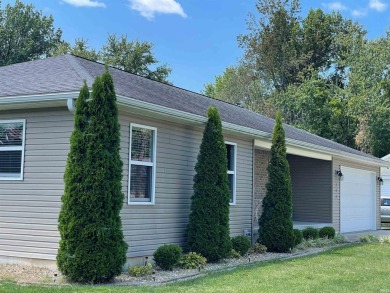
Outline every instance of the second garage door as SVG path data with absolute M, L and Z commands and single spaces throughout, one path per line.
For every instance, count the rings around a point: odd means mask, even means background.
M 376 213 L 375 208 L 376 204 L 375 187 L 375 173 L 341 166 L 341 171 L 343 175 L 340 180 L 340 229 L 341 233 L 358 231 L 375 230 L 376 228 Z

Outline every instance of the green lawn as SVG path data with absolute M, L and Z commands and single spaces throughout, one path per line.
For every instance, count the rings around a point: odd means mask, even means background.
M 204 277 L 179 283 L 154 287 L 111 287 L 107 286 L 93 287 L 48 287 L 20 286 L 8 283 L 0 282 L 0 292 L 40 292 L 44 293 L 49 292 L 225 292 L 349 292 L 390 292 L 390 244 L 367 244 L 341 248 L 318 255 L 291 260 L 277 261 L 269 263 L 246 266 L 226 272 L 211 273 Z

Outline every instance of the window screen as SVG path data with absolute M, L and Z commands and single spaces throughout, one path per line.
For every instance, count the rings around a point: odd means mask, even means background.
M 226 143 L 227 157 L 228 181 L 230 193 L 230 203 L 235 204 L 236 198 L 236 148 L 236 144 L 230 143 Z
M 151 127 L 132 124 L 130 128 L 131 133 L 130 154 L 129 191 L 129 203 L 154 203 L 155 170 L 155 161 L 156 129 Z
M 22 173 L 24 150 L 24 135 L 25 121 L 13 121 L 0 121 L 0 179 L 22 179 Z

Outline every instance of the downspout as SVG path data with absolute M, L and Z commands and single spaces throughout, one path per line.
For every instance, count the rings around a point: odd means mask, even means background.
M 68 98 L 67 101 L 67 106 L 68 110 L 72 113 L 75 113 L 75 100 L 72 98 Z

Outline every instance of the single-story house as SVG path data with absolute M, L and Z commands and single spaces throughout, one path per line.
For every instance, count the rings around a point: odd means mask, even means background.
M 265 188 L 274 120 L 234 105 L 183 89 L 147 79 L 110 67 L 116 89 L 121 128 L 121 154 L 123 161 L 123 190 L 125 201 L 121 215 L 125 238 L 129 245 L 127 256 L 132 263 L 141 262 L 161 245 L 168 243 L 184 244 L 192 192 L 194 169 L 205 123 L 207 109 L 213 104 L 219 109 L 229 157 L 229 181 L 231 188 L 230 223 L 231 236 L 246 234 L 256 240 L 262 199 L 265 195 Z M 64 188 L 63 178 L 73 125 L 74 102 L 84 81 L 91 87 L 95 77 L 102 74 L 105 69 L 104 65 L 71 55 L 64 55 L 56 57 L 0 67 L 0 261 L 49 266 L 54 266 L 59 242 L 57 220 Z M 339 233 L 380 229 L 380 167 L 390 166 L 389 162 L 284 124 L 293 191 L 293 219 L 295 227 L 320 226 L 332 225 Z M 147 159 L 129 155 L 134 147 L 141 148 L 150 155 Z
M 390 167 L 386 166 L 388 167 L 381 167 L 381 176 L 382 180 L 381 189 L 381 196 L 385 196 L 389 197 L 390 195 Z M 382 157 L 382 161 L 383 160 L 390 162 L 390 154 L 386 155 L 387 156 Z

